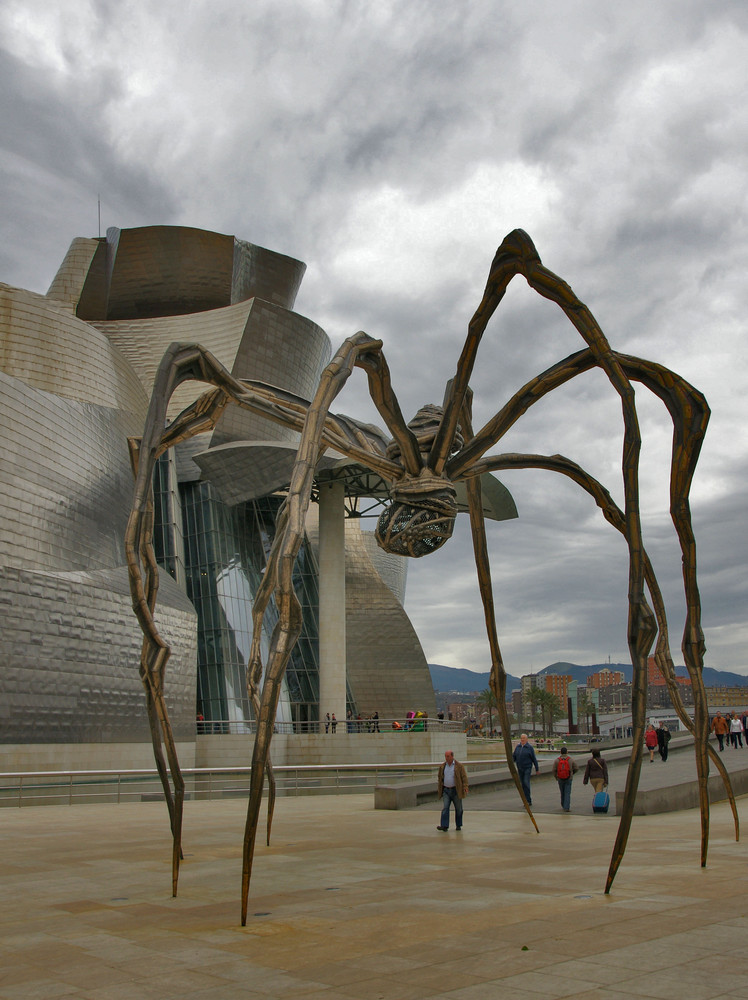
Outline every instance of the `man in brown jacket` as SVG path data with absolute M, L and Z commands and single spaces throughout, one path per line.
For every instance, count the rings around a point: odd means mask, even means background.
M 712 724 L 711 728 L 717 737 L 720 751 L 724 751 L 724 737 L 729 733 L 730 729 L 729 724 L 726 718 L 722 716 L 721 712 L 717 712 Z
M 449 827 L 450 804 L 454 803 L 456 831 L 462 830 L 463 812 L 462 801 L 468 793 L 469 788 L 466 771 L 463 765 L 455 760 L 453 751 L 445 751 L 445 762 L 440 766 L 438 774 L 438 793 L 442 798 L 443 805 L 440 823 L 436 829 L 445 833 Z

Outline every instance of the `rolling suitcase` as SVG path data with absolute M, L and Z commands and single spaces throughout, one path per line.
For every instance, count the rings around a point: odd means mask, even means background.
M 609 794 L 604 790 L 595 794 L 593 800 L 593 813 L 607 813 L 609 808 L 610 800 Z

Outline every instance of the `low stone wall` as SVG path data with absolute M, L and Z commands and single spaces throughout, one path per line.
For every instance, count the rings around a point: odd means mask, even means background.
M 694 779 L 669 786 L 637 791 L 634 815 L 650 815 L 673 811 L 699 808 L 698 782 Z M 712 773 L 708 780 L 709 799 L 712 803 L 727 800 L 727 793 L 721 777 L 718 773 Z M 729 774 L 734 796 L 738 796 L 748 794 L 748 769 L 730 771 Z M 623 803 L 623 791 L 616 791 L 616 813 L 620 816 Z
M 344 764 L 405 763 L 442 762 L 446 750 L 453 750 L 458 759 L 467 755 L 466 737 L 463 733 L 422 732 L 342 733 L 340 723 L 336 734 L 274 734 L 271 746 L 273 765 L 319 765 L 334 766 Z M 211 735 L 197 735 L 195 767 L 223 767 L 246 766 L 251 763 L 254 740 L 254 734 Z
M 453 750 L 459 759 L 467 756 L 466 736 L 462 733 L 434 732 L 417 732 L 347 733 L 339 728 L 337 734 L 275 734 L 271 746 L 272 759 L 275 765 L 320 765 L 442 762 L 445 750 Z M 0 744 L 0 773 L 51 771 L 151 769 L 155 766 L 151 743 L 76 743 L 72 744 Z M 254 734 L 201 734 L 192 742 L 179 743 L 176 747 L 182 768 L 249 766 L 251 762 L 254 740 Z
M 0 772 L 9 773 L 26 772 L 149 769 L 155 768 L 152 744 L 148 742 L 136 743 L 1 744 L 0 745 Z M 183 768 L 195 767 L 195 742 L 185 742 L 176 744 L 180 762 Z
M 414 808 L 425 803 L 439 801 L 436 778 L 436 766 L 434 775 L 421 781 L 377 785 L 375 789 L 374 808 L 394 810 Z M 471 773 L 468 768 L 470 796 L 493 791 L 512 780 L 505 769 Z

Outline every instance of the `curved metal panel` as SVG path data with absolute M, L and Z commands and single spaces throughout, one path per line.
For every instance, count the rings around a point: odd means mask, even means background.
M 243 334 L 233 362 L 232 373 L 236 378 L 248 378 L 283 388 L 307 400 L 313 397 L 321 374 L 331 355 L 330 342 L 324 330 L 307 318 L 266 301 L 253 299 Z M 235 406 L 226 409 L 218 422 L 211 441 L 212 446 L 238 440 L 273 440 L 297 442 L 299 438 L 296 432 Z
M 231 236 L 191 227 L 171 226 L 149 226 L 129 229 L 107 229 L 106 248 L 105 295 L 100 287 L 102 274 L 92 272 L 83 290 L 84 312 L 87 319 L 102 321 L 128 320 L 192 314 L 222 308 L 257 296 L 291 310 L 306 267 L 303 262 Z
M 63 397 L 142 414 L 147 410 L 147 397 L 133 370 L 118 349 L 93 327 L 74 316 L 71 309 L 52 299 L 5 285 L 0 285 L 0 370 L 25 382 L 30 386 Z
M 5 429 L 6 445 L 0 457 L 0 557 L 2 564 L 54 571 L 93 570 L 124 564 L 123 540 L 132 487 L 126 436 L 137 433 L 138 417 L 104 407 L 96 407 L 42 393 L 0 372 L 0 421 Z
M 137 668 L 143 638 L 133 617 L 125 567 L 100 573 L 52 573 L 3 566 L 0 570 L 0 659 L 0 743 L 150 742 L 143 688 Z M 174 649 L 169 666 L 169 693 L 170 715 L 178 740 L 194 739 L 196 634 L 194 609 L 165 573 L 160 590 L 160 622 Z
M 54 278 L 47 293 L 47 297 L 64 303 L 75 309 L 78 305 L 89 271 L 98 251 L 102 245 L 102 241 L 97 239 L 75 238 L 72 242 L 63 261 Z

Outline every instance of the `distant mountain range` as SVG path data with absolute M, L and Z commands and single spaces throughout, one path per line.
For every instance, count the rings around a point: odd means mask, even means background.
M 481 673 L 459 668 L 453 668 L 438 664 L 429 664 L 432 682 L 435 692 L 454 692 L 464 694 L 485 690 L 489 683 L 489 672 Z M 605 663 L 584 666 L 565 662 L 557 662 L 535 672 L 539 675 L 556 674 L 570 675 L 581 684 L 585 684 L 588 676 L 603 669 L 621 672 L 627 682 L 631 682 L 633 672 L 631 664 L 621 664 Z M 717 687 L 748 686 L 748 676 L 728 671 L 720 671 L 705 666 L 703 672 L 704 686 Z M 511 675 L 507 675 L 507 693 L 521 688 L 521 678 Z M 680 676 L 688 676 L 684 666 L 676 667 L 676 674 Z
M 440 692 L 453 691 L 459 693 L 469 693 L 485 690 L 489 683 L 489 673 L 480 673 L 460 668 L 453 668 L 438 664 L 429 664 L 432 682 L 435 691 Z M 507 675 L 507 693 L 517 689 L 521 688 L 521 681 L 518 677 Z

